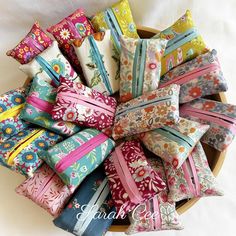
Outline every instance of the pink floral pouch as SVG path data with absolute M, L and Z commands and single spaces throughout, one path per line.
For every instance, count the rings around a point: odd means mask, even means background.
M 152 91 L 145 94 L 129 101 L 125 103 L 120 104 L 117 108 L 116 113 L 112 136 L 115 140 L 124 137 L 134 135 L 134 134 L 146 132 L 160 127 L 164 125 L 169 125 L 177 122 L 179 117 L 179 85 L 172 84 L 168 87 Z
M 94 33 L 93 27 L 88 19 L 85 15 L 84 9 L 80 8 L 73 13 L 55 25 L 52 26 L 47 29 L 48 32 L 51 33 L 58 42 L 60 47 L 65 53 L 69 60 L 72 65 L 77 69 L 79 65 L 79 62 L 77 58 L 73 47 L 70 43 L 73 40 L 79 38 L 83 38 L 89 35 Z M 77 71 L 80 72 L 82 71 Z
M 224 150 L 230 145 L 233 140 L 236 133 L 236 105 L 227 104 L 207 99 L 200 98 L 182 106 L 180 112 L 181 110 L 181 116 L 185 117 L 192 120 L 197 121 L 201 123 L 210 125 L 210 128 L 202 138 L 201 141 L 211 146 L 220 151 Z
M 53 41 L 51 38 L 46 35 L 44 31 L 40 27 L 38 22 L 35 22 L 30 31 L 29 32 L 16 47 L 6 53 L 7 55 L 12 57 L 22 64 L 25 64 L 31 61 L 32 59 L 43 51 L 51 45 Z
M 52 113 L 53 119 L 58 120 L 71 121 L 83 126 L 94 128 L 101 130 L 108 127 L 112 126 L 113 124 L 116 107 L 116 102 L 115 98 L 110 97 L 106 96 L 101 93 L 87 87 L 82 84 L 71 81 L 65 78 L 61 78 L 59 86 L 57 92 L 56 104 L 54 106 Z
M 175 124 L 168 126 L 164 126 L 160 128 L 141 134 L 140 137 L 143 143 L 147 148 L 165 161 L 171 163 L 175 168 L 179 168 L 187 158 L 197 143 L 208 129 L 210 127 L 207 125 L 203 125 L 197 122 L 196 122 L 182 118 L 180 118 L 177 124 Z
M 164 190 L 157 195 L 153 198 L 146 202 L 141 204 L 134 209 L 129 215 L 129 219 L 131 224 L 125 233 L 129 235 L 143 232 L 147 232 L 163 230 L 179 230 L 184 229 L 180 221 L 179 216 L 175 208 L 175 202 L 171 201 L 168 201 L 168 191 Z M 156 158 L 149 158 L 148 160 L 151 166 L 158 174 L 162 179 L 166 181 L 165 173 L 162 161 L 160 158 L 154 157 Z
M 166 185 L 163 181 L 158 175 L 151 167 L 148 162 L 143 152 L 143 150 L 139 141 L 134 140 L 132 141 L 127 141 L 116 147 L 114 152 L 112 153 L 110 157 L 106 159 L 104 163 L 106 175 L 108 175 L 109 185 L 116 209 L 118 217 L 122 217 L 132 210 L 138 205 L 148 200 L 161 191 L 165 189 Z
M 17 193 L 24 196 L 28 198 L 34 202 L 41 207 L 48 211 L 51 215 L 55 217 L 59 215 L 63 209 L 65 204 L 67 203 L 71 195 L 70 189 L 65 185 L 64 185 L 62 181 L 56 173 L 45 163 L 41 168 L 36 171 L 34 177 L 26 179 L 23 183 L 16 188 Z
M 188 158 L 179 169 L 175 170 L 173 166 L 170 163 L 164 162 L 164 166 L 166 174 L 169 191 L 168 198 L 169 200 L 177 202 L 186 199 L 190 199 L 195 197 L 218 196 L 222 196 L 223 192 L 218 188 L 215 178 L 209 167 L 206 155 L 202 146 L 199 142 L 196 146 L 193 151 Z
M 197 98 L 202 97 L 209 95 L 215 94 L 226 91 L 228 87 L 225 79 L 221 70 L 220 64 L 218 60 L 216 50 L 211 50 L 213 51 L 198 56 L 198 57 L 179 66 L 170 71 L 163 76 L 160 82 L 160 87 L 164 87 L 170 84 L 174 83 L 180 85 L 180 97 L 179 99 L 180 103 L 185 103 L 193 100 Z

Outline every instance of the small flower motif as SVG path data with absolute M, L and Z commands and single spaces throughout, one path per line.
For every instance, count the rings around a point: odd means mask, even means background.
M 177 158 L 173 158 L 172 163 L 172 164 L 175 169 L 177 167 L 179 163 Z
M 213 108 L 214 108 L 215 104 L 215 102 L 211 101 L 206 101 L 203 105 L 203 109 L 205 110 L 209 110 Z
M 123 134 L 124 131 L 121 125 L 116 125 L 114 129 L 114 132 L 118 135 Z
M 15 132 L 16 130 L 15 126 L 10 124 L 7 124 L 3 126 L 2 129 L 3 133 L 7 136 L 9 136 Z
M 76 118 L 76 109 L 72 107 L 73 108 L 68 108 L 65 110 L 65 114 L 63 116 L 63 120 L 68 121 L 74 121 Z
M 81 206 L 79 205 L 81 204 L 77 203 L 73 206 L 77 209 Z
M 180 187 L 181 192 L 186 194 L 187 192 L 187 190 L 184 184 L 180 184 L 179 189 Z
M 85 26 L 83 24 L 79 23 L 78 23 L 74 25 L 76 26 L 76 27 L 81 36 L 85 36 L 86 30 Z
M 135 27 L 134 23 L 129 23 L 128 26 L 129 31 L 131 32 L 135 32 Z
M 53 59 L 50 63 L 50 64 L 56 73 L 61 74 L 59 75 L 64 75 L 65 73 L 65 66 L 63 62 L 62 62 L 58 59 Z
M 201 90 L 201 88 L 197 87 L 192 88 L 189 92 L 189 95 L 195 98 L 200 97 L 202 93 Z
M 88 172 L 86 171 L 88 170 L 86 165 L 85 165 L 81 167 L 80 170 L 82 173 Z
M 132 176 L 133 176 L 133 177 L 136 182 L 140 182 L 141 181 L 149 175 L 149 173 L 146 168 L 142 166 L 143 167 L 139 167 Z
M 64 28 L 60 31 L 60 35 L 63 40 L 66 40 L 70 38 L 70 33 L 68 29 L 64 29 Z
M 149 69 L 153 70 L 157 68 L 157 64 L 155 63 L 150 63 L 148 67 L 149 67 Z
M 32 152 L 27 152 L 23 154 L 22 157 L 23 162 L 28 163 L 34 163 L 36 160 L 36 153 Z
M 168 182 L 169 185 L 172 186 L 175 184 L 175 179 L 172 175 L 172 177 L 169 177 Z

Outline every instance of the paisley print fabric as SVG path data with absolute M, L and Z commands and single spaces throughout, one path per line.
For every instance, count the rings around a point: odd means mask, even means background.
M 160 127 L 164 125 L 169 125 L 177 122 L 179 117 L 179 86 L 174 84 L 165 88 L 152 91 L 140 96 L 125 103 L 121 104 L 117 107 L 115 119 L 112 136 L 115 140 L 123 137 L 130 136 L 135 134 L 149 131 Z
M 204 97 L 208 95 L 217 94 L 217 93 L 227 91 L 228 87 L 225 79 L 221 70 L 220 64 L 218 60 L 216 50 L 211 50 L 213 51 L 198 56 L 198 57 L 175 68 L 164 75 L 160 82 L 160 87 L 164 87 L 172 83 L 180 84 L 180 103 L 185 103 L 191 101 L 200 97 Z
M 202 146 L 201 146 L 200 141 L 196 146 L 193 151 L 183 165 L 178 169 L 176 171 L 170 163 L 164 162 L 164 166 L 168 185 L 169 191 L 168 196 L 168 200 L 176 202 L 185 199 L 190 199 L 194 197 L 221 196 L 223 193 L 218 187 L 214 176 L 209 167 L 208 161 Z
M 16 47 L 6 53 L 7 55 L 12 57 L 22 64 L 24 64 L 29 63 L 32 59 L 43 51 L 47 48 L 52 44 L 53 40 L 48 37 L 46 33 L 40 27 L 38 22 L 35 22 L 28 34 L 22 39 Z
M 113 201 L 115 205 L 117 213 L 117 217 L 121 217 L 134 209 L 138 205 L 148 200 L 161 191 L 165 189 L 166 185 L 156 172 L 152 169 L 147 160 L 143 152 L 143 150 L 139 141 L 134 140 L 124 142 L 117 147 L 110 157 L 105 160 L 104 165 L 106 174 L 108 178 Z
M 208 125 L 203 125 L 197 122 L 192 121 L 182 118 L 180 118 L 177 124 L 175 124 L 168 126 L 164 126 L 158 129 L 141 134 L 140 137 L 143 143 L 147 148 L 165 161 L 171 163 L 175 168 L 179 168 L 187 158 L 197 143 L 205 133 L 209 127 Z
M 21 184 L 16 188 L 16 193 L 24 196 L 28 198 L 47 211 L 54 217 L 58 216 L 69 199 L 71 194 L 69 188 L 65 185 L 64 185 L 62 181 L 57 175 L 47 164 L 43 164 L 35 173 L 33 177 L 27 179 Z
M 57 92 L 56 88 L 55 88 L 43 80 L 37 77 L 35 77 L 32 84 L 29 94 L 24 107 L 20 114 L 21 118 L 29 122 L 45 128 L 61 135 L 70 136 L 80 130 L 80 128 L 74 124 L 64 121 L 54 121 L 52 118 L 52 111 L 56 98 Z
M 52 148 L 47 151 L 43 151 L 39 153 L 40 158 L 46 161 L 51 168 L 58 174 L 65 184 L 69 186 L 72 189 L 74 189 L 80 185 L 84 178 L 100 165 L 109 154 L 114 147 L 114 142 L 106 136 L 100 132 L 94 129 L 85 129 L 56 145 Z
M 94 90 L 87 87 L 80 83 L 75 83 L 65 78 L 61 78 L 61 84 L 56 92 L 58 92 L 56 102 L 53 109 L 52 114 L 53 119 L 58 120 L 70 121 L 79 124 L 79 125 L 94 128 L 101 130 L 112 126 L 114 121 L 114 117 L 116 108 L 116 102 L 115 98 L 109 97 L 102 94 Z
M 154 36 L 154 38 L 160 38 L 169 40 L 167 44 L 165 53 L 162 59 L 162 66 L 161 75 L 163 75 L 170 70 L 175 67 L 183 63 L 196 57 L 201 54 L 206 53 L 208 50 L 202 38 L 197 31 L 192 18 L 191 12 L 188 9 L 185 14 L 180 18 L 171 26 Z
M 161 57 L 163 56 L 167 40 L 163 39 L 134 39 L 123 36 L 120 39 L 121 45 L 120 68 L 120 101 L 125 102 L 131 99 L 139 96 L 147 92 L 152 91 L 157 89 L 159 84 L 161 68 Z

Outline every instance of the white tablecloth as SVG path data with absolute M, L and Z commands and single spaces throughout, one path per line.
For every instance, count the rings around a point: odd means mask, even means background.
M 235 12 L 236 8 L 236 0 L 230 0 L 225 1 L 215 0 L 167 0 L 163 1 L 147 0 L 130 0 L 131 6 L 136 24 L 162 29 L 168 26 L 185 12 L 186 9 L 191 9 L 195 22 L 208 45 L 212 48 L 217 49 L 225 76 L 228 80 L 229 90 L 226 95 L 230 103 L 236 103 L 236 84 L 235 71 L 236 63 L 235 59 L 236 47 L 236 16 Z M 5 55 L 6 50 L 12 48 L 28 31 L 35 20 L 38 20 L 44 28 L 56 23 L 79 7 L 84 7 L 89 15 L 94 13 L 115 2 L 116 1 L 94 0 L 44 0 L 38 1 L 34 0 L 14 0 L 6 1 L 0 0 L 0 94 L 12 88 L 19 86 L 24 82 L 25 76 L 18 68 L 19 64 Z M 206 236 L 210 235 L 219 236 L 236 236 L 236 186 L 235 188 L 236 174 L 236 144 L 235 140 L 228 151 L 226 160 L 218 178 L 218 180 L 225 191 L 225 196 L 201 199 L 197 204 L 181 216 L 185 229 L 179 232 L 164 232 L 140 234 L 146 236 L 156 235 L 167 236 L 175 235 L 180 236 Z M 43 210 L 30 201 L 15 194 L 14 188 L 23 181 L 23 177 L 4 168 L 0 167 L 0 235 L 3 236 L 51 236 L 55 235 L 60 236 L 69 234 L 53 226 L 51 217 Z M 123 235 L 120 233 L 108 233 L 108 235 Z

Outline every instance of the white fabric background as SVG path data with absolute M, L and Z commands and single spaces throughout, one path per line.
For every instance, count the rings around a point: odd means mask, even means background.
M 236 103 L 235 52 L 236 54 L 236 16 L 235 12 L 236 8 L 236 0 L 230 0 L 225 1 L 215 0 L 167 0 L 163 1 L 159 0 L 130 0 L 130 2 L 136 24 L 162 29 L 168 26 L 184 13 L 186 9 L 191 9 L 195 21 L 207 44 L 212 48 L 216 48 L 219 55 L 224 73 L 228 81 L 229 89 L 227 93 L 227 98 L 230 103 Z M 29 30 L 34 21 L 38 20 L 44 28 L 56 23 L 61 19 L 74 11 L 77 7 L 84 7 L 89 15 L 94 13 L 115 2 L 115 0 L 107 1 L 109 0 L 43 0 L 39 1 L 33 0 L 14 0 L 6 1 L 0 0 L 0 94 L 23 84 L 25 77 L 23 73 L 18 70 L 19 64 L 5 55 L 6 50 L 12 48 Z M 236 160 L 235 156 L 236 150 L 235 140 L 228 151 L 226 160 L 218 179 L 220 183 L 225 191 L 225 196 L 220 198 L 215 197 L 202 199 L 193 207 L 187 212 L 181 216 L 185 229 L 179 232 L 164 232 L 141 234 L 139 235 L 149 236 L 153 235 L 202 236 L 210 235 L 219 236 L 232 236 L 236 235 L 235 225 L 236 221 L 236 190 L 235 186 Z M 0 167 L 0 236 L 38 236 L 52 236 L 54 235 L 61 236 L 69 234 L 53 226 L 51 217 L 43 210 L 30 201 L 15 194 L 14 188 L 23 181 L 23 177 L 4 168 Z M 120 233 L 108 233 L 108 235 L 123 235 Z

